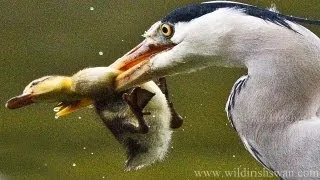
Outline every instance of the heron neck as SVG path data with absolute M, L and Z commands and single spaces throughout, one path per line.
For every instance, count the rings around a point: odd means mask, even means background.
M 259 124 L 267 124 L 267 122 L 275 122 L 268 125 L 275 125 L 277 126 L 282 123 L 285 125 L 292 122 L 302 120 L 309 119 L 316 116 L 320 102 L 320 83 L 320 61 L 311 56 L 306 58 L 305 54 L 309 54 L 307 53 L 288 56 L 283 54 L 270 51 L 267 52 L 248 56 L 245 62 L 248 69 L 248 73 L 249 79 L 246 87 L 241 94 L 243 97 L 243 103 L 249 104 L 250 108 L 247 108 L 249 116 L 251 116 L 253 111 L 257 113 L 255 117 L 251 117 L 252 120 Z M 256 117 L 262 117 L 259 119 Z
M 229 37 L 230 39 L 229 48 L 224 48 L 222 52 L 227 60 L 228 58 L 230 63 L 241 64 L 248 69 L 248 74 L 250 78 L 246 87 L 246 91 L 241 93 L 243 103 L 248 104 L 246 118 L 241 119 L 251 119 L 253 123 L 264 125 L 278 126 L 282 123 L 285 125 L 291 122 L 307 119 L 315 116 L 319 107 L 320 101 L 320 96 L 319 92 L 320 88 L 320 56 L 320 41 L 318 37 L 308 30 L 301 26 L 291 23 L 292 26 L 297 32 L 288 29 L 283 27 L 274 27 L 264 30 L 263 34 L 261 28 L 253 28 L 245 37 L 240 33 L 245 33 L 246 29 L 239 28 L 238 31 L 230 31 Z

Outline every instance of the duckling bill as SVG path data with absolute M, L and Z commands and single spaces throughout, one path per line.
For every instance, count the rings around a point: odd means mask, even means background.
M 9 109 L 20 108 L 34 103 L 47 102 L 60 102 L 56 108 L 57 116 L 63 116 L 83 107 L 93 104 L 97 113 L 108 128 L 119 142 L 123 145 L 127 152 L 127 160 L 125 164 L 125 170 L 129 171 L 139 169 L 161 160 L 166 156 L 171 142 L 172 128 L 177 128 L 181 126 L 183 121 L 181 117 L 174 109 L 172 104 L 169 100 L 166 84 L 163 78 L 159 84 L 160 88 L 152 81 L 143 84 L 137 87 L 117 93 L 114 89 L 114 79 L 120 73 L 116 70 L 108 67 L 98 67 L 96 68 L 90 68 L 82 70 L 70 77 L 66 76 L 48 76 L 32 81 L 25 89 L 22 94 L 9 100 L 6 105 Z

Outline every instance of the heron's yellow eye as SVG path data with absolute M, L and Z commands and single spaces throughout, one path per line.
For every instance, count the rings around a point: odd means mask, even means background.
M 171 25 L 167 24 L 162 24 L 161 27 L 161 31 L 163 35 L 167 37 L 171 37 L 173 34 L 173 27 Z

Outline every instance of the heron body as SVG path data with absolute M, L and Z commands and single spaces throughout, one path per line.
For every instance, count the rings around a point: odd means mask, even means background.
M 226 106 L 228 116 L 243 143 L 252 156 L 266 167 L 282 178 L 287 179 L 316 179 L 320 177 L 311 175 L 306 177 L 300 176 L 305 172 L 317 172 L 320 166 L 320 121 L 319 117 L 320 95 L 320 40 L 316 35 L 298 23 L 320 24 L 319 21 L 313 21 L 284 15 L 268 10 L 240 3 L 225 1 L 214 1 L 202 4 L 189 5 L 175 10 L 153 25 L 145 34 L 145 40 L 134 49 L 115 62 L 113 66 L 125 72 L 117 77 L 117 88 L 123 89 L 156 77 L 176 74 L 193 71 L 210 66 L 240 67 L 248 69 L 248 74 L 240 78 L 233 87 Z M 285 175 L 292 172 L 289 176 Z

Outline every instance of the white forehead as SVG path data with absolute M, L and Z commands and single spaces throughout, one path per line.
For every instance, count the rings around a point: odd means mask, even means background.
M 144 33 L 143 37 L 151 37 L 156 35 L 159 27 L 162 23 L 163 22 L 159 21 L 157 22 L 150 27 L 149 30 L 148 30 Z

